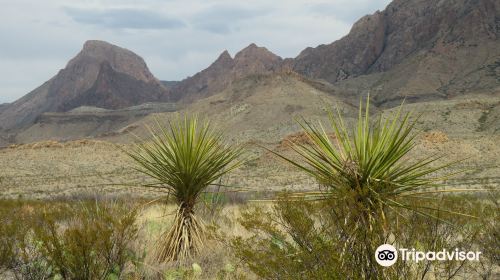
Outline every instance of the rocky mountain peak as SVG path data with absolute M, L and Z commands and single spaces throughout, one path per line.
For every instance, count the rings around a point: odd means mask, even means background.
M 265 48 L 252 43 L 248 46 L 237 53 L 233 59 L 227 51 L 223 51 L 215 61 L 208 67 L 195 75 L 184 80 L 177 84 L 173 89 L 173 96 L 186 101 L 192 101 L 199 98 L 207 97 L 224 89 L 234 81 L 245 76 L 253 74 L 263 74 L 273 72 L 280 68 L 282 59 Z
M 263 74 L 272 72 L 278 70 L 282 61 L 282 58 L 269 51 L 266 47 L 259 47 L 253 43 L 248 46 L 236 54 L 234 59 L 235 65 L 233 72 L 235 78 L 240 78 L 247 75 L 252 74 Z
M 282 59 L 278 56 L 268 50 L 267 48 L 263 47 L 259 47 L 255 44 L 253 43 L 243 49 L 235 55 L 235 59 L 236 63 L 241 62 L 246 62 L 249 60 L 256 60 L 260 61 L 273 63 L 280 62 Z
M 168 100 L 170 95 L 167 89 L 152 75 L 143 59 L 131 51 L 103 41 L 92 40 L 86 42 L 80 52 L 55 76 L 41 86 L 2 110 L 0 114 L 2 121 L 1 126 L 5 129 L 13 129 L 28 125 L 44 112 L 57 112 L 66 111 L 85 105 L 99 106 L 103 108 L 121 108 L 125 106 L 138 105 L 145 102 L 158 101 L 159 97 L 164 100 Z
M 128 49 L 122 48 L 104 41 L 94 40 L 90 40 L 85 42 L 80 53 L 67 64 L 66 68 L 77 68 L 90 67 L 93 72 L 97 73 L 93 67 L 99 67 L 103 61 L 108 61 L 115 71 L 127 74 L 139 80 L 146 82 L 152 82 L 156 80 L 149 70 L 146 64 L 142 58 Z
M 387 71 L 417 53 L 429 53 L 435 51 L 443 53 L 448 53 L 455 49 L 477 46 L 497 40 L 500 36 L 500 2 L 495 0 L 466 0 L 446 1 L 424 0 L 394 0 L 384 10 L 362 18 L 356 22 L 348 35 L 330 44 L 304 50 L 294 61 L 294 70 L 308 77 L 324 79 L 332 83 L 361 75 Z
M 234 65 L 234 61 L 227 50 L 224 50 L 219 56 L 207 69 L 207 70 L 221 72 L 229 71 L 233 66 Z
M 233 59 L 227 50 L 224 50 L 219 56 L 216 61 L 232 61 Z

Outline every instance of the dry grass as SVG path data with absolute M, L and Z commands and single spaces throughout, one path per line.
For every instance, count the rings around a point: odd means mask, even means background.
M 232 204 L 223 206 L 215 217 L 203 217 L 208 221 L 207 225 L 210 233 L 210 238 L 206 241 L 205 245 L 196 256 L 182 263 L 173 262 L 167 263 L 158 263 L 154 253 L 158 247 L 157 241 L 159 236 L 173 225 L 176 210 L 176 206 L 172 204 L 165 204 L 155 203 L 144 207 L 138 219 L 140 229 L 137 244 L 138 249 L 145 252 L 141 273 L 151 279 L 240 279 L 238 276 L 246 275 L 245 279 L 254 279 L 255 277 L 240 263 L 236 260 L 229 247 L 229 239 L 238 236 L 247 236 L 248 233 L 237 221 L 241 216 L 242 207 L 246 206 Z M 193 271 L 199 269 L 200 267 L 202 271 Z

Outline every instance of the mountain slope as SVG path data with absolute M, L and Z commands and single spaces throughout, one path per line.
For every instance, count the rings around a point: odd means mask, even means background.
M 226 50 L 209 67 L 193 76 L 183 80 L 172 87 L 172 95 L 186 102 L 190 102 L 200 98 L 207 97 L 215 93 L 222 91 L 234 81 L 248 75 L 257 74 L 265 74 L 274 72 L 279 69 L 282 59 L 278 56 L 272 53 L 265 48 L 256 46 L 255 44 L 251 44 L 237 53 L 233 59 Z
M 140 104 L 150 101 L 155 101 L 160 99 L 165 90 L 163 86 L 155 82 L 151 82 L 135 79 L 131 79 L 131 76 L 121 72 L 115 71 L 107 60 L 101 63 L 98 75 L 92 87 L 67 102 L 61 104 L 61 111 L 65 111 L 82 106 L 93 106 L 101 108 L 114 109 L 118 109 Z
M 394 0 L 386 9 L 364 17 L 354 24 L 349 34 L 343 38 L 330 44 L 306 49 L 295 58 L 282 59 L 265 48 L 251 44 L 232 57 L 226 50 L 206 69 L 179 82 L 159 82 L 149 71 L 142 58 L 127 50 L 101 41 L 88 41 L 81 52 L 62 70 L 53 78 L 16 102 L 0 107 L 0 130 L 6 140 L 35 123 L 41 128 L 40 117 L 47 112 L 66 112 L 79 106 L 91 106 L 109 109 L 119 109 L 147 102 L 177 102 L 193 111 L 200 109 L 199 105 L 214 102 L 212 96 L 228 95 L 231 101 L 242 94 L 250 94 L 264 99 L 258 106 L 266 109 L 253 117 L 260 119 L 267 115 L 271 122 L 281 118 L 267 114 L 267 98 L 273 98 L 265 93 L 279 91 L 298 94 L 302 89 L 304 97 L 313 89 L 342 100 L 346 104 L 357 104 L 359 98 L 370 94 L 374 105 L 387 108 L 399 105 L 403 99 L 410 103 L 453 99 L 463 96 L 483 96 L 495 98 L 500 96 L 500 2 L 493 0 Z M 492 110 L 484 125 L 490 131 L 497 131 L 496 110 Z M 227 101 L 218 101 L 202 110 L 214 110 L 215 118 Z M 261 81 L 288 77 L 286 83 L 270 83 Z M 292 106 L 287 109 L 293 111 L 301 104 L 289 104 L 283 98 L 282 103 Z M 322 112 L 305 111 L 305 115 Z M 251 83 L 252 79 L 259 79 L 258 83 Z M 297 98 L 298 101 L 307 102 L 304 98 Z M 250 89 L 242 85 L 256 87 Z
M 151 101 L 157 101 L 160 96 L 168 96 L 168 91 L 149 71 L 143 59 L 130 51 L 102 41 L 87 41 L 79 54 L 74 58 L 54 77 L 22 98 L 12 103 L 0 112 L 0 127 L 7 130 L 18 129 L 31 124 L 41 114 L 45 112 L 64 112 L 80 106 L 91 105 L 115 109 Z
M 497 42 L 500 37 L 500 2 L 492 0 L 467 0 L 445 1 L 423 0 L 395 0 L 382 12 L 377 12 L 372 15 L 366 16 L 356 22 L 347 36 L 328 45 L 322 45 L 315 48 L 306 48 L 294 61 L 294 70 L 309 77 L 324 79 L 332 83 L 359 75 L 390 70 L 416 52 L 427 52 L 446 53 L 462 47 L 476 47 L 480 44 L 487 42 Z
M 146 124 L 154 126 L 157 119 L 166 120 L 179 114 L 188 113 L 195 114 L 213 121 L 227 133 L 230 140 L 240 142 L 251 141 L 274 142 L 289 134 L 298 131 L 299 127 L 294 118 L 302 115 L 310 119 L 321 119 L 325 121 L 328 117 L 327 110 L 334 108 L 334 104 L 338 105 L 348 119 L 357 114 L 357 108 L 335 94 L 294 73 L 270 73 L 249 75 L 235 80 L 225 89 L 206 98 L 200 99 L 190 104 L 175 114 L 168 113 L 154 116 L 148 116 L 133 125 L 136 129 L 131 132 L 137 135 L 143 135 L 148 133 L 144 125 Z M 107 139 L 111 141 L 123 141 L 124 134 L 118 137 Z
M 500 2 L 492 0 L 467 0 L 445 1 L 423 0 L 395 0 L 383 11 L 364 17 L 357 22 L 347 36 L 330 44 L 306 49 L 294 59 L 292 68 L 297 72 L 310 78 L 322 79 L 334 84 L 339 83 L 345 89 L 360 94 L 372 93 L 378 100 L 380 104 L 408 96 L 413 101 L 441 98 L 446 98 L 477 91 L 494 93 L 498 91 L 500 84 Z

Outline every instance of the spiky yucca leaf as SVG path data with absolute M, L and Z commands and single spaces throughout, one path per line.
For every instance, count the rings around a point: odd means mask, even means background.
M 330 112 L 329 116 L 333 137 L 326 132 L 322 124 L 315 125 L 304 120 L 298 121 L 312 144 L 293 143 L 292 148 L 302 160 L 298 161 L 277 153 L 272 152 L 315 178 L 320 185 L 326 188 L 326 193 L 304 193 L 294 195 L 298 197 L 308 197 L 312 199 L 320 199 L 326 195 L 353 202 L 364 208 L 363 211 L 370 220 L 376 215 L 384 217 L 385 208 L 401 207 L 410 209 L 426 215 L 422 210 L 426 207 L 405 204 L 403 198 L 407 196 L 415 196 L 424 191 L 433 192 L 441 187 L 438 182 L 444 180 L 453 174 L 438 176 L 434 175 L 439 171 L 453 164 L 434 165 L 443 156 L 432 156 L 417 160 L 410 158 L 409 153 L 414 147 L 416 134 L 412 133 L 416 121 L 410 121 L 411 113 L 401 114 L 402 106 L 391 116 L 385 120 L 380 117 L 372 124 L 369 109 L 369 100 L 367 100 L 364 110 L 361 101 L 357 124 L 352 131 L 348 130 L 339 110 L 335 113 Z
M 157 182 L 147 185 L 166 189 L 174 197 L 179 207 L 175 219 L 173 227 L 170 231 L 164 234 L 163 242 L 159 248 L 157 258 L 159 262 L 184 259 L 197 252 L 203 244 L 203 223 L 194 216 L 194 207 L 201 193 L 210 185 L 225 174 L 237 168 L 241 163 L 238 159 L 242 153 L 242 148 L 224 144 L 222 133 L 213 128 L 208 121 L 200 122 L 197 117 L 185 117 L 169 122 L 167 127 L 159 125 L 156 130 L 151 130 L 151 139 L 137 144 L 132 151 L 127 151 L 128 155 L 136 161 L 139 167 L 136 169 L 152 178 Z

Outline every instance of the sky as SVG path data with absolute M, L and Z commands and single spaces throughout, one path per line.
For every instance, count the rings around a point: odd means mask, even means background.
M 0 79 L 0 103 L 14 101 L 39 86 L 52 77 L 73 57 L 80 51 L 85 41 L 92 39 L 103 40 L 128 49 L 143 57 L 152 73 L 160 80 L 180 80 L 193 75 L 211 64 L 226 49 L 233 55 L 251 43 L 263 46 L 283 58 L 296 56 L 305 48 L 333 42 L 348 33 L 353 23 L 362 16 L 384 9 L 391 0 L 179 0 L 42 0 L 0 0 Z

